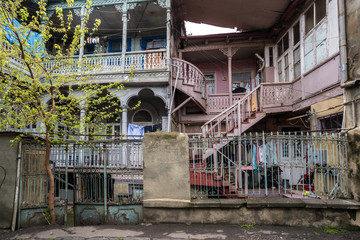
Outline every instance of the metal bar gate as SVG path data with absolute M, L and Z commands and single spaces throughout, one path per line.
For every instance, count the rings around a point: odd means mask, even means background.
M 126 139 L 114 141 L 90 142 L 86 144 L 69 143 L 60 145 L 51 145 L 50 161 L 55 181 L 55 209 L 58 223 L 62 224 L 67 221 L 67 208 L 73 206 L 75 225 L 100 224 L 106 223 L 110 224 L 133 223 L 142 222 L 143 168 L 142 141 L 137 139 Z M 47 201 L 49 186 L 48 177 L 44 166 L 45 156 L 45 148 L 43 144 L 36 142 L 24 142 L 22 150 L 21 179 L 20 183 L 19 220 L 18 225 L 23 227 L 45 223 L 48 216 Z

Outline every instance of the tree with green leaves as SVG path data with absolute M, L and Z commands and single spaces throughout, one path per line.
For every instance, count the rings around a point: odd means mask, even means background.
M 44 140 L 45 148 L 45 167 L 48 175 L 50 186 L 48 194 L 49 212 L 51 216 L 51 224 L 55 224 L 54 195 L 54 178 L 50 164 L 50 158 L 51 144 L 58 143 L 65 138 L 79 141 L 84 140 L 83 134 L 86 125 L 103 124 L 107 119 L 119 116 L 120 109 L 118 103 L 111 94 L 110 89 L 123 90 L 123 85 L 117 82 L 102 84 L 98 84 L 91 80 L 92 75 L 101 70 L 101 66 L 97 66 L 91 61 L 87 61 L 86 57 L 78 54 L 85 45 L 81 39 L 96 33 L 101 23 L 99 19 L 90 25 L 88 12 L 91 6 L 91 0 L 86 0 L 87 5 L 82 24 L 74 25 L 72 12 L 57 8 L 55 12 L 56 16 L 49 18 L 46 12 L 47 0 L 38 0 L 37 9 L 29 10 L 23 0 L 0 1 L 0 22 L 1 26 L 0 41 L 0 129 L 5 130 L 12 129 L 21 131 L 31 124 L 36 124 L 37 128 L 36 136 Z M 61 41 L 56 43 L 52 41 L 55 36 L 61 36 Z M 47 49 L 48 45 L 53 45 L 54 51 L 50 53 Z M 86 115 L 81 117 L 80 112 L 86 108 Z M 73 5 L 73 0 L 67 0 L 69 6 Z M 23 136 L 27 132 L 22 132 L 19 136 Z M 92 59 L 99 55 L 93 55 Z

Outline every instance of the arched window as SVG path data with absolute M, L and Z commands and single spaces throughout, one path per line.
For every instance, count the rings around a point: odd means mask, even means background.
M 153 122 L 151 114 L 148 111 L 144 110 L 140 110 L 136 112 L 133 117 L 133 123 L 139 124 L 141 125 L 143 123 L 151 123 Z

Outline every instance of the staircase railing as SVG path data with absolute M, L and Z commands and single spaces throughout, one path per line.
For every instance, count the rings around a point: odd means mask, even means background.
M 179 79 L 182 80 L 182 84 L 185 85 L 193 86 L 194 90 L 194 92 L 196 92 L 201 94 L 203 98 L 206 98 L 206 85 L 205 78 L 203 74 L 200 69 L 199 69 L 194 65 L 188 62 L 181 59 L 174 58 L 172 59 L 173 69 L 173 73 L 177 73 L 177 69 L 175 68 L 178 68 L 179 72 Z
M 239 101 L 234 104 L 224 111 L 213 118 L 207 122 L 201 127 L 202 129 L 203 135 L 209 135 L 214 136 L 217 134 L 220 136 L 222 132 L 230 132 L 233 128 L 238 128 L 241 134 L 241 130 L 243 122 L 253 115 L 256 111 L 261 111 L 261 92 L 262 85 L 259 85 L 247 94 Z

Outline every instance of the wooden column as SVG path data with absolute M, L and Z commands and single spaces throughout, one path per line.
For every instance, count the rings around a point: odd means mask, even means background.
M 229 105 L 230 107 L 233 103 L 232 98 L 232 58 L 234 54 L 238 51 L 238 48 L 227 47 L 229 48 L 220 49 L 221 52 L 228 57 L 228 75 L 229 93 Z

